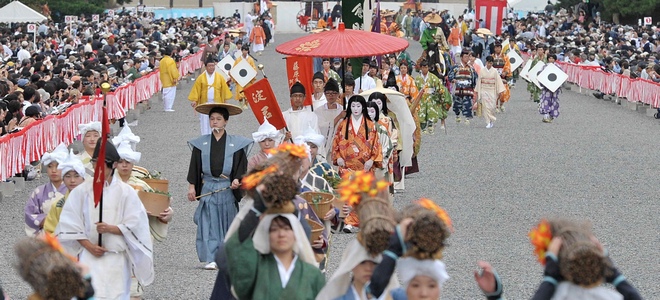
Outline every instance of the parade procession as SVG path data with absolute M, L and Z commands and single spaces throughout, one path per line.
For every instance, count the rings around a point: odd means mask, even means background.
M 199 3 L 199 8 L 163 8 L 134 3 L 97 13 L 68 15 L 57 5 L 10 2 L 0 14 L 0 80 L 0 226 L 3 230 L 0 284 L 0 299 L 60 300 L 79 299 L 343 300 L 532 299 L 619 300 L 660 299 L 660 288 L 654 280 L 658 265 L 657 173 L 654 168 L 660 101 L 660 28 L 649 18 L 628 26 L 629 17 L 609 24 L 609 6 L 582 1 L 570 7 L 547 0 L 535 11 L 516 10 L 521 1 L 496 0 L 416 2 L 344 0 L 328 2 L 263 0 L 255 2 Z M 28 20 L 3 17 L 11 8 Z M 648 7 L 660 13 L 660 3 Z

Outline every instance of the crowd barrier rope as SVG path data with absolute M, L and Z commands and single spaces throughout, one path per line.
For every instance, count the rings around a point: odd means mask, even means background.
M 71 144 L 79 134 L 77 125 L 100 120 L 103 103 L 103 96 L 96 96 L 69 107 L 64 113 L 57 115 L 50 115 L 41 120 L 36 121 L 17 132 L 0 137 L 0 181 L 4 181 L 18 173 L 22 172 L 27 163 L 39 160 L 44 153 L 53 149 L 60 143 Z M 161 84 L 158 69 L 139 78 L 133 82 L 118 88 L 114 91 L 107 94 L 106 102 L 109 119 L 119 119 L 125 117 L 127 111 L 135 108 L 138 103 L 149 99 L 161 90 Z M 182 59 L 177 66 L 182 77 L 203 67 L 202 58 L 204 46 L 199 51 Z M 221 37 L 213 40 L 213 45 L 219 41 Z

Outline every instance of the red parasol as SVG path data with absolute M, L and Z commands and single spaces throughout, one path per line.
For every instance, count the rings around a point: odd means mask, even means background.
M 351 58 L 377 56 L 397 52 L 406 49 L 409 45 L 407 40 L 383 34 L 359 30 L 345 29 L 344 24 L 339 23 L 337 30 L 332 30 L 310 35 L 287 42 L 276 47 L 276 51 L 282 54 L 295 56 L 328 57 Z

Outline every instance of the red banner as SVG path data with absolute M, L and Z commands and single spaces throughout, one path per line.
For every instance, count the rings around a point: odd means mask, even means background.
M 269 82 L 266 77 L 245 88 L 244 93 L 252 111 L 260 124 L 264 123 L 264 118 L 268 119 L 269 123 L 276 127 L 278 130 L 285 128 L 286 124 L 282 112 Z
M 306 93 L 306 97 L 304 102 L 304 106 L 312 106 L 312 100 L 313 88 L 312 84 L 313 70 L 313 61 L 311 57 L 290 56 L 286 58 L 286 65 L 289 90 L 295 82 L 300 82 L 305 88 Z

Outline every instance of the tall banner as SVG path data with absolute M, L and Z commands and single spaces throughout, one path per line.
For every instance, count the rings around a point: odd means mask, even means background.
M 264 118 L 268 120 L 270 124 L 276 127 L 278 130 L 286 127 L 286 123 L 283 116 L 282 111 L 278 103 L 270 84 L 267 78 L 264 78 L 247 87 L 243 91 L 252 111 L 260 124 L 264 123 Z
M 361 30 L 365 30 L 365 13 L 370 13 L 369 7 L 365 9 L 365 5 L 366 1 L 362 0 L 342 0 L 342 19 L 347 29 Z M 361 73 L 362 63 L 362 59 L 358 58 L 351 58 L 350 61 L 352 67 L 354 79 L 360 77 Z M 368 24 L 366 30 L 369 30 Z
M 286 58 L 286 65 L 289 90 L 294 83 L 299 82 L 305 87 L 306 97 L 304 102 L 304 106 L 312 105 L 312 96 L 313 92 L 312 79 L 314 73 L 313 64 L 313 57 L 290 56 Z

